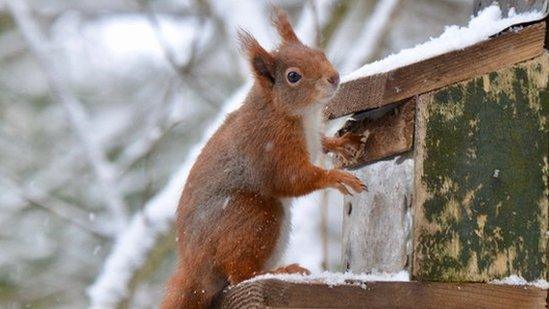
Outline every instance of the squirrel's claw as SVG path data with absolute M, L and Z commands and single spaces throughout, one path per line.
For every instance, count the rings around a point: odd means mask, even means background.
M 331 174 L 334 180 L 334 187 L 344 194 L 347 195 L 352 195 L 347 187 L 351 188 L 354 192 L 360 193 L 367 190 L 366 186 L 362 182 L 362 181 L 351 173 L 340 170 L 331 170 Z

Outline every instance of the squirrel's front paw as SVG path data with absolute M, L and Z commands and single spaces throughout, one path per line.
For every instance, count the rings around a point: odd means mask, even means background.
M 348 164 L 352 164 L 364 156 L 366 144 L 369 136 L 369 131 L 367 131 L 362 134 L 356 134 L 349 132 L 347 132 L 340 137 L 334 139 L 338 142 L 333 143 L 335 144 L 333 151 L 337 159 L 336 161 L 339 162 L 338 166 Z
M 310 275 L 311 273 L 309 270 L 303 267 L 296 263 L 294 263 L 283 267 L 281 267 L 273 271 L 272 273 L 277 274 L 285 273 L 288 274 L 295 274 Z
M 340 170 L 335 169 L 329 171 L 328 174 L 332 181 L 332 187 L 336 188 L 342 193 L 348 195 L 352 195 L 346 187 L 350 187 L 354 192 L 360 193 L 367 190 L 367 186 L 361 182 L 357 177 L 348 172 Z
M 366 130 L 365 134 L 356 134 L 349 132 L 347 132 L 340 137 L 341 140 L 343 145 L 348 145 L 358 149 L 364 145 L 368 138 L 369 132 L 367 131 Z

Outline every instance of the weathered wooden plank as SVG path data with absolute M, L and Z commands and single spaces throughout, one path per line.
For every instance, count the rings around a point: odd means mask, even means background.
M 370 163 L 406 152 L 412 149 L 413 143 L 413 138 L 415 114 L 415 99 L 411 98 L 401 103 L 397 103 L 392 105 L 388 105 L 382 109 L 377 109 L 355 115 L 343 127 L 337 134 L 342 135 L 348 132 L 359 135 L 367 136 L 367 139 L 360 149 L 356 149 L 352 157 L 334 156 L 334 163 L 336 167 L 356 168 L 362 166 L 367 163 Z
M 396 272 L 406 269 L 408 264 L 410 228 L 409 209 L 411 200 L 413 163 L 409 156 L 405 156 L 386 161 L 381 161 L 365 166 L 364 165 L 411 150 L 413 143 L 413 136 L 415 112 L 415 99 L 409 99 L 404 102 L 387 105 L 383 107 L 356 115 L 337 133 L 341 135 L 348 132 L 369 137 L 366 141 L 350 160 L 335 156 L 334 161 L 335 166 L 355 167 L 364 166 L 352 172 L 369 186 L 369 192 L 345 197 L 344 202 L 342 249 L 342 261 L 347 270 L 358 273 L 375 271 Z
M 437 89 L 451 84 L 494 71 L 507 66 L 539 56 L 543 51 L 546 30 L 544 22 L 540 22 L 516 31 L 509 31 L 491 39 L 461 50 L 448 53 L 403 67 L 394 70 L 386 73 L 369 76 L 344 83 L 338 92 L 328 105 L 325 111 L 326 116 L 330 119 L 357 112 L 378 107 Z
M 362 194 L 356 194 L 352 196 L 345 196 L 344 201 L 342 249 L 342 261 L 346 269 L 354 273 L 366 273 L 374 271 L 397 272 L 408 269 L 408 258 L 411 250 L 408 245 L 410 241 L 411 219 L 410 211 L 413 175 L 413 161 L 408 154 L 391 160 L 377 162 L 352 172 L 368 186 L 369 191 Z
M 548 12 L 548 8 L 549 0 L 498 0 L 497 2 L 501 8 L 502 12 L 505 16 L 508 15 L 510 9 L 513 8 L 516 13 L 520 13 L 532 11 L 538 11 L 546 13 Z M 473 11 L 474 15 L 478 15 L 478 12 L 491 5 L 496 1 L 493 0 L 475 0 L 473 6 Z
M 526 286 L 505 286 L 501 285 L 466 283 L 462 284 L 415 282 L 354 282 L 354 284 L 334 286 L 317 283 L 293 283 L 270 279 L 240 285 L 225 292 L 221 302 L 221 307 L 230 309 L 235 308 L 546 308 L 547 290 Z
M 545 37 L 545 41 L 544 45 L 545 49 L 549 49 L 549 14 L 548 14 L 545 19 L 546 31 Z
M 548 273 L 548 231 L 549 125 L 549 52 L 538 58 L 424 95 L 418 99 L 415 150 L 414 229 L 414 250 L 413 277 L 419 280 L 452 281 L 484 281 L 516 274 L 528 280 L 545 279 Z

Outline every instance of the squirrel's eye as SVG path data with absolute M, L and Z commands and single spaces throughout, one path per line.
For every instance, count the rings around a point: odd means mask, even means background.
M 290 83 L 296 83 L 300 80 L 302 76 L 298 73 L 294 71 L 290 71 L 287 75 L 287 78 Z

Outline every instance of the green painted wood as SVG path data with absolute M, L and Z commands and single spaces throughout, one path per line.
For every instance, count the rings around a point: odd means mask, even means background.
M 538 58 L 424 95 L 418 99 L 415 160 L 413 277 L 420 280 L 443 281 L 484 281 L 516 274 L 528 280 L 545 279 L 548 275 L 548 188 L 549 166 L 548 160 L 549 94 L 548 84 L 549 72 L 549 55 L 547 51 Z

